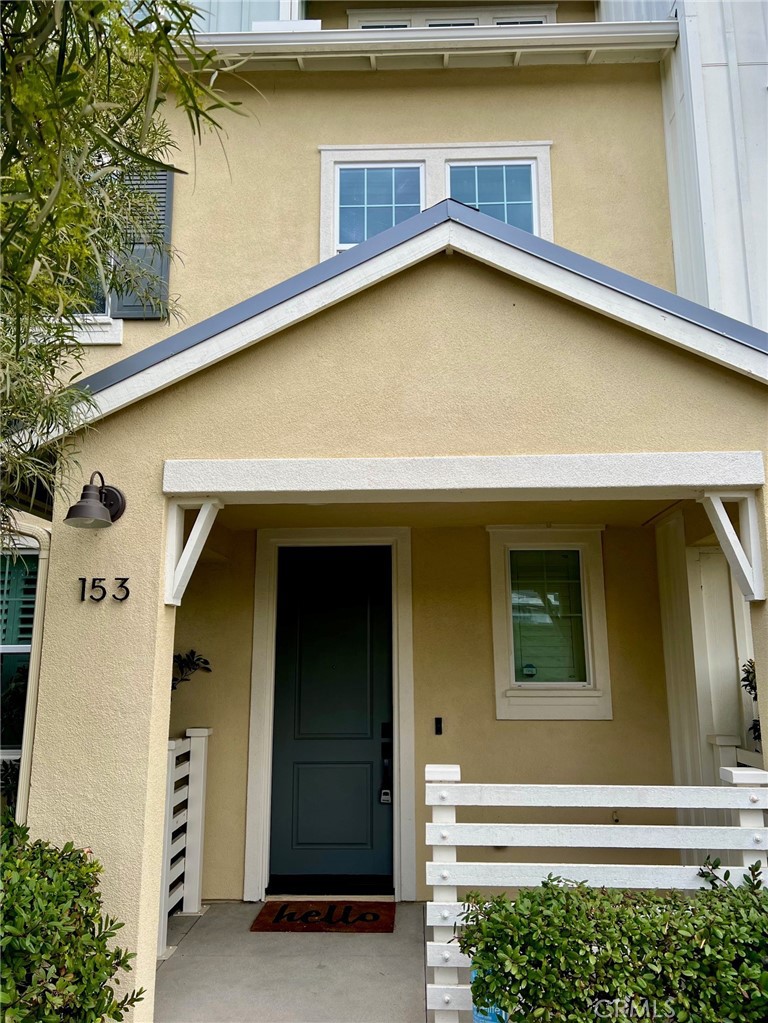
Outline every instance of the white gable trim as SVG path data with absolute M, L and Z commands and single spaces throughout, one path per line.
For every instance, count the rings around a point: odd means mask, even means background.
M 450 226 L 450 241 L 455 250 L 590 309 L 736 371 L 768 383 L 768 355 L 630 296 L 513 247 L 454 222 Z
M 215 496 L 227 503 L 290 503 L 311 504 L 377 502 L 534 500 L 667 498 L 702 497 L 706 491 L 753 491 L 765 483 L 762 455 L 759 451 L 727 451 L 723 452 L 649 452 L 622 454 L 351 458 L 207 460 L 169 460 L 164 463 L 163 493 L 180 498 Z
M 309 289 L 153 365 L 97 393 L 88 421 L 95 421 L 151 395 L 324 310 L 444 250 L 457 251 L 511 275 L 752 378 L 768 383 L 768 355 L 612 288 L 453 221 L 437 225 Z
M 444 250 L 449 244 L 449 224 L 443 223 L 332 278 L 284 302 L 270 308 L 100 392 L 95 397 L 95 409 L 91 419 L 97 420 L 182 380 L 326 309 Z

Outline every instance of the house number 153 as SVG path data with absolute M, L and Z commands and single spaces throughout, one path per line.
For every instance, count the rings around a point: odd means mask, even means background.
M 79 576 L 80 588 L 80 601 L 88 599 L 94 602 L 102 602 L 108 595 L 107 588 L 103 585 L 107 579 L 96 577 L 89 579 Z M 116 585 L 114 591 L 111 595 L 113 600 L 124 602 L 130 595 L 130 591 L 127 585 L 129 577 L 116 577 L 111 581 Z

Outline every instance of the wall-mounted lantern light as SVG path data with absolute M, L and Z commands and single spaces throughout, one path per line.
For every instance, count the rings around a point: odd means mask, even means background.
M 89 484 L 84 486 L 80 500 L 70 508 L 63 522 L 78 528 L 106 528 L 122 516 L 126 506 L 125 496 L 118 488 L 105 484 L 103 475 L 97 471 L 91 475 Z M 101 484 L 94 484 L 97 476 Z

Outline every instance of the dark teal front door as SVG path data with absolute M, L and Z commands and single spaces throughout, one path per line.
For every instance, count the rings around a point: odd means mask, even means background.
M 278 575 L 270 872 L 270 893 L 336 894 L 392 891 L 392 574 L 390 546 L 282 547 L 279 552 Z

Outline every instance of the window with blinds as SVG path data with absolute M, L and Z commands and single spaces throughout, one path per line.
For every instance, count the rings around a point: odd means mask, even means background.
M 15 558 L 5 553 L 0 562 L 0 691 L 3 710 L 0 726 L 0 745 L 4 751 L 20 749 L 23 731 L 26 696 L 35 609 L 38 563 L 37 552 L 24 551 L 17 554 Z

